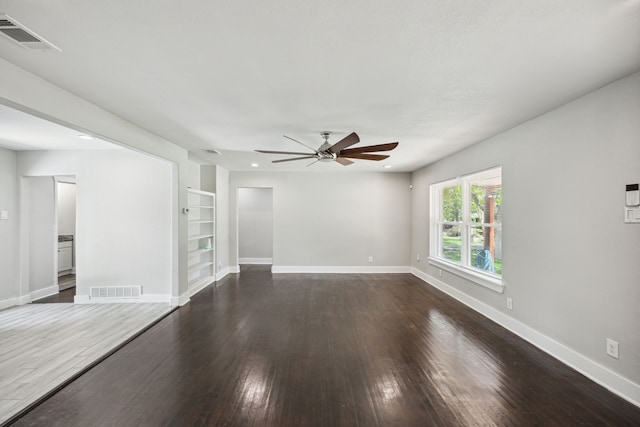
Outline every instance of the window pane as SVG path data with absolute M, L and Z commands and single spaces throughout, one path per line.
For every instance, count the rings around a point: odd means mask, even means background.
M 501 275 L 502 269 L 501 229 L 496 227 L 488 227 L 472 226 L 469 233 L 470 237 L 470 255 L 471 267 L 494 274 Z
M 442 257 L 450 261 L 460 264 L 461 260 L 461 231 L 459 226 L 455 225 L 448 225 L 442 225 L 441 242 Z
M 449 222 L 458 222 L 462 221 L 462 189 L 460 185 L 453 186 L 442 188 L 442 220 Z
M 484 223 L 489 224 L 497 223 L 501 222 L 502 214 L 501 203 L 502 205 L 502 192 L 501 183 L 491 182 L 480 182 L 472 183 L 470 187 L 470 222 L 480 224 Z

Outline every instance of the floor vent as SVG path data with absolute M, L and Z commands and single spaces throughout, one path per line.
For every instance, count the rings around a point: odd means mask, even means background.
M 10 40 L 18 44 L 23 47 L 30 49 L 43 50 L 49 50 L 54 49 L 60 51 L 62 50 L 46 40 L 14 19 L 7 15 L 0 15 L 0 33 Z
M 100 287 L 90 287 L 90 298 L 141 298 L 141 286 L 104 286 Z

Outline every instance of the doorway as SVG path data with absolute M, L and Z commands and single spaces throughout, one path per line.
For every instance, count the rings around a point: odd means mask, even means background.
M 242 266 L 256 265 L 273 265 L 273 188 L 238 188 L 238 263 Z
M 24 177 L 24 187 L 26 198 L 26 223 L 28 239 L 28 292 L 33 303 L 73 303 L 75 294 L 76 210 L 76 183 L 75 176 Z
M 72 302 L 75 295 L 76 275 L 76 188 L 76 181 L 74 176 L 58 176 L 56 179 L 56 202 L 57 224 L 57 239 L 58 243 L 57 254 L 57 276 L 60 302 Z

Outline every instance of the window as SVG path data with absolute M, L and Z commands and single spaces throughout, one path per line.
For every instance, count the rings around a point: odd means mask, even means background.
M 432 185 L 430 189 L 431 205 L 431 223 L 430 262 L 443 268 L 494 288 L 496 284 L 501 290 L 502 262 L 502 191 L 501 167 L 488 170 Z

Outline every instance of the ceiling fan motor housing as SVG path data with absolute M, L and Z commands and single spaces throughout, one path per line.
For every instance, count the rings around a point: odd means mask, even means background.
M 321 151 L 319 150 L 317 155 L 318 157 L 318 161 L 323 162 L 329 162 L 334 161 L 337 157 L 335 153 L 333 153 L 326 151 Z

